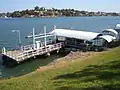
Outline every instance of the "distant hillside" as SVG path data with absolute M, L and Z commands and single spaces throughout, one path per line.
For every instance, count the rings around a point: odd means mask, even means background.
M 37 6 L 35 7 L 33 8 L 35 9 L 32 9 L 28 10 L 28 9 L 20 11 L 15 11 L 11 13 L 10 12 L 4 13 L 0 13 L 0 17 L 5 17 L 5 18 L 9 17 L 13 18 L 18 17 L 53 17 L 68 16 L 120 16 L 120 13 L 112 12 L 107 13 L 105 12 L 99 12 L 101 11 L 95 12 L 91 12 L 85 11 L 81 10 L 83 11 L 71 9 L 54 9 L 56 8 L 49 9 L 44 8 L 46 7 L 41 7 Z

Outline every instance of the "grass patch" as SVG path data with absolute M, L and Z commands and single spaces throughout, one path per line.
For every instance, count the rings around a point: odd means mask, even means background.
M 73 62 L 68 60 L 57 64 L 54 66 L 49 67 L 46 69 L 39 72 L 36 71 L 32 73 L 20 77 L 3 80 L 0 81 L 0 90 L 88 90 L 103 90 L 103 89 L 107 90 L 112 89 L 110 90 L 116 89 L 120 90 L 120 47 L 107 51 L 105 51 L 94 55 L 85 59 L 86 60 L 79 60 L 79 59 Z

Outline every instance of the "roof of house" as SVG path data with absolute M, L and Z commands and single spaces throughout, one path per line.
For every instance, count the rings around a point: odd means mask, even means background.
M 118 34 L 118 32 L 116 30 L 112 29 L 106 29 L 103 31 L 108 31 L 112 32 L 116 34 Z
M 110 41 L 117 39 L 115 37 L 108 35 L 102 35 L 104 36 L 99 36 L 99 37 L 104 39 L 108 41 L 108 42 L 112 42 Z
M 117 24 L 115 28 L 118 29 L 120 29 L 120 24 Z

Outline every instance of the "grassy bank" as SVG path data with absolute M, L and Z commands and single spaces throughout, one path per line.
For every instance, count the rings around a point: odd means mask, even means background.
M 20 77 L 10 79 L 6 80 L 1 80 L 0 83 L 0 90 L 84 90 L 89 89 L 87 90 L 94 89 L 99 90 L 99 89 L 103 90 L 103 89 L 107 90 L 112 89 L 120 89 L 120 47 L 119 47 L 112 50 L 103 52 L 96 54 L 93 55 L 89 57 L 85 58 L 85 60 L 81 60 L 79 59 L 74 61 L 70 60 L 66 61 L 61 61 L 61 62 L 56 64 L 56 65 L 45 67 L 37 71 L 27 75 Z

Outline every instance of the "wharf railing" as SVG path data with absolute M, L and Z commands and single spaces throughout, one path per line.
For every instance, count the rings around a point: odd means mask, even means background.
M 15 60 L 19 63 L 20 62 L 28 59 L 34 57 L 41 55 L 47 54 L 53 51 L 61 49 L 64 45 L 64 43 L 63 42 L 59 42 L 61 43 L 52 44 L 40 47 L 39 49 L 33 49 L 33 45 L 28 45 L 23 48 L 25 49 L 20 50 L 8 51 L 5 53 L 2 54 L 5 55 L 9 58 L 11 58 Z

